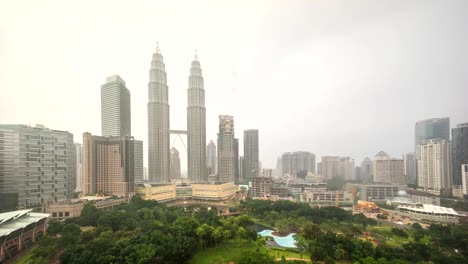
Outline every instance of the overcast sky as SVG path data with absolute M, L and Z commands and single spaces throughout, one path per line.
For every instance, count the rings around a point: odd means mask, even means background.
M 186 110 L 189 66 L 197 48 L 205 80 L 207 119 L 207 141 L 216 139 L 219 114 L 234 115 L 236 136 L 242 140 L 244 129 L 260 129 L 260 159 L 265 167 L 275 167 L 277 157 L 286 151 L 306 150 L 315 153 L 319 162 L 321 155 L 352 156 L 359 164 L 365 156 L 373 157 L 380 149 L 397 158 L 414 149 L 414 122 L 433 117 L 450 117 L 451 126 L 468 121 L 468 1 L 330 1 L 94 1 L 0 1 L 0 123 L 43 124 L 49 128 L 73 132 L 76 142 L 82 142 L 82 132 L 100 133 L 100 87 L 109 75 L 119 74 L 126 82 L 131 94 L 133 136 L 145 141 L 145 159 L 146 163 L 148 81 L 151 58 L 158 40 L 165 62 L 168 76 L 171 129 L 186 130 Z M 175 140 L 175 145 L 185 158 L 186 154 L 181 143 Z

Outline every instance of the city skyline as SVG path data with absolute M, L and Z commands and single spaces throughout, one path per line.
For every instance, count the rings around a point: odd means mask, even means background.
M 142 14 L 138 19 L 120 20 L 118 15 L 127 10 L 126 5 L 118 4 L 114 6 L 116 13 L 107 12 L 108 5 L 95 6 L 96 13 L 87 11 L 86 5 L 76 3 L 74 14 L 63 12 L 69 8 L 59 3 L 54 10 L 46 10 L 42 4 L 31 3 L 31 11 L 19 12 L 1 12 L 0 21 L 4 26 L 0 32 L 5 41 L 0 48 L 0 70 L 4 73 L 0 78 L 0 117 L 2 123 L 39 124 L 73 133 L 76 142 L 80 143 L 82 132 L 100 135 L 99 89 L 105 76 L 118 74 L 125 80 L 132 95 L 132 132 L 136 138 L 144 141 L 145 164 L 147 164 L 147 76 L 149 57 L 160 40 L 167 68 L 171 110 L 171 129 L 186 129 L 186 67 L 197 48 L 202 61 L 207 95 L 207 141 L 216 139 L 218 114 L 234 115 L 238 136 L 243 130 L 253 127 L 262 131 L 262 142 L 283 142 L 279 144 L 260 144 L 260 159 L 265 167 L 275 168 L 276 158 L 289 149 L 301 149 L 315 153 L 318 158 L 326 155 L 349 156 L 360 162 L 363 158 L 383 150 L 395 158 L 414 150 L 414 125 L 417 121 L 435 117 L 450 117 L 451 128 L 466 121 L 466 106 L 462 103 L 468 94 L 463 84 L 468 81 L 463 71 L 468 60 L 462 49 L 467 43 L 467 24 L 462 10 L 466 10 L 464 2 L 445 4 L 442 10 L 436 1 L 403 5 L 385 2 L 387 9 L 368 3 L 368 9 L 356 23 L 348 23 L 363 7 L 338 7 L 333 4 L 297 2 L 292 5 L 255 3 L 250 11 L 243 10 L 240 4 L 232 4 L 233 12 L 228 12 L 220 5 L 187 4 L 195 11 L 181 14 L 188 17 L 166 29 L 162 26 L 180 18 L 162 15 L 158 19 L 167 23 L 148 23 L 152 9 L 137 3 L 131 7 Z M 273 34 L 274 18 L 296 16 L 300 24 L 286 19 L 278 34 Z M 192 19 L 200 16 L 197 11 L 220 20 L 218 25 L 211 26 L 217 34 L 211 34 L 209 18 Z M 37 19 L 37 15 L 64 18 L 63 27 L 55 25 L 54 19 Z M 25 67 L 36 69 L 27 80 L 19 79 Z M 237 15 L 234 11 L 245 14 L 245 21 L 232 22 Z M 333 23 L 321 27 L 327 15 L 332 15 Z M 391 25 L 400 25 L 402 17 L 406 26 L 395 32 Z M 261 96 L 270 99 L 257 111 Z M 325 14 L 308 18 L 314 8 Z M 20 6 L 11 5 L 0 10 L 22 10 Z M 108 18 L 109 23 L 96 23 L 102 16 Z M 299 25 L 309 23 L 314 26 L 312 31 Z M 357 129 L 352 122 L 357 122 L 367 129 Z M 167 5 L 164 9 L 175 10 L 178 5 Z M 282 34 L 290 34 L 288 40 L 278 38 Z M 85 15 L 90 18 L 88 22 L 78 20 Z M 449 13 L 449 17 L 440 22 L 439 18 Z M 331 7 L 339 9 L 334 16 Z M 181 36 L 172 36 L 175 29 Z M 128 35 L 130 40 L 122 39 L 122 35 Z M 288 131 L 296 136 L 287 137 Z M 187 21 L 193 22 L 187 29 Z M 308 77 L 312 70 L 314 78 Z M 405 20 L 409 16 L 415 19 Z

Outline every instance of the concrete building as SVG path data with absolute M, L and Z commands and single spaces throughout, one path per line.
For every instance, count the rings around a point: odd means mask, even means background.
M 360 183 L 359 184 L 355 183 L 346 183 L 345 190 L 349 192 L 356 193 L 358 196 L 359 200 L 366 201 L 384 201 L 387 199 L 398 196 L 398 191 L 406 191 L 407 187 L 405 184 L 387 183 L 368 183 L 364 184 Z
M 354 159 L 353 159 L 349 157 L 341 157 L 339 160 L 339 177 L 347 181 L 352 181 L 356 180 L 355 173 Z
M 339 177 L 340 175 L 340 157 L 334 156 L 322 156 L 322 174 L 325 180 L 333 179 Z
M 355 166 L 355 179 L 359 181 L 361 180 L 361 175 L 360 170 L 361 172 L 360 166 Z
M 416 155 L 418 170 L 417 169 L 418 177 L 418 186 L 426 190 L 441 191 L 450 189 L 452 186 L 452 179 L 451 175 L 452 171 L 451 164 L 451 143 L 444 139 L 436 139 L 434 140 L 427 140 L 418 145 L 416 151 Z
M 172 149 L 171 147 L 170 158 L 170 175 L 171 181 L 174 180 L 181 178 L 181 167 L 179 153 L 177 149 L 173 147 Z
M 361 177 L 361 181 L 365 182 L 369 182 L 373 181 L 373 164 L 371 159 L 367 157 L 361 162 L 361 167 L 360 165 L 361 171 L 360 170 Z
M 323 174 L 322 169 L 322 162 L 318 162 L 317 165 L 317 175 L 322 175 Z
M 84 195 L 104 194 L 125 197 L 131 197 L 134 193 L 134 142 L 133 137 L 128 136 L 118 137 L 106 137 L 94 136 L 89 133 L 83 133 L 83 146 L 82 175 L 83 181 L 82 186 Z
M 143 146 L 143 141 L 138 140 L 134 140 L 134 179 L 135 183 L 142 183 L 144 179 L 144 167 Z
M 462 192 L 464 196 L 468 196 L 468 164 L 462 164 L 461 167 L 462 167 L 461 171 L 462 175 Z
M 78 143 L 74 143 L 74 152 L 75 166 L 74 170 L 75 174 L 75 187 L 74 191 L 79 193 L 82 189 L 82 145 Z
M 148 95 L 148 180 L 151 182 L 155 182 L 159 183 L 164 182 L 169 182 L 170 141 L 169 134 L 170 124 L 169 113 L 168 94 L 167 75 L 165 69 L 165 65 L 158 45 L 155 53 L 153 53 L 149 74 Z
M 23 250 L 30 247 L 40 238 L 46 235 L 47 226 L 49 214 L 35 213 L 30 209 L 28 210 L 22 210 L 9 212 L 0 214 L 0 263 L 9 263 L 9 259 L 15 256 Z
M 203 79 L 201 66 L 196 54 L 191 64 L 189 79 L 187 114 L 187 137 L 188 143 L 187 147 L 188 155 L 188 179 L 197 183 L 207 182 L 207 178 L 208 174 L 207 170 L 206 153 L 206 115 L 205 100 L 204 79 Z
M 430 204 L 440 206 L 440 196 L 430 193 L 409 189 L 406 191 L 408 195 L 415 203 L 426 204 Z
M 75 184 L 75 147 L 72 134 L 66 131 L 52 130 L 40 125 L 33 127 L 25 125 L 0 125 L 0 208 L 7 210 L 36 207 L 50 203 L 63 202 L 72 197 Z
M 123 79 L 119 75 L 107 77 L 106 83 L 101 86 L 101 120 L 102 136 L 108 137 L 111 136 L 131 136 L 131 109 L 130 94 Z
M 219 201 L 223 201 L 227 200 L 231 198 L 235 195 L 238 188 L 233 182 L 226 182 L 228 183 L 212 184 L 202 184 L 192 183 L 192 199 L 203 200 Z
M 404 171 L 407 185 L 408 184 L 416 184 L 417 179 L 416 178 L 416 163 L 415 154 L 413 153 L 408 153 L 403 156 L 404 164 Z
M 258 176 L 253 178 L 252 181 L 252 197 L 257 198 L 262 198 L 266 199 L 270 197 L 271 195 L 271 188 L 273 183 L 272 178 L 264 175 L 260 175 Z
M 287 152 L 282 155 L 283 175 L 288 174 L 298 177 L 304 178 L 310 173 L 315 175 L 316 170 L 315 165 L 316 161 L 315 158 L 315 154 L 305 151 L 297 151 L 295 152 Z
M 374 177 L 374 182 L 385 183 L 391 183 L 406 184 L 406 180 L 404 174 L 404 163 L 402 159 L 398 159 L 392 158 L 389 155 L 382 151 L 380 151 L 375 157 L 373 169 Z
M 243 141 L 244 145 L 243 151 L 244 149 L 244 163 L 243 163 L 245 171 L 244 170 L 243 179 L 245 181 L 252 181 L 253 178 L 258 176 L 260 172 L 259 161 L 259 131 L 256 129 L 251 129 L 247 130 L 244 130 L 244 137 Z
M 218 147 L 218 178 L 220 182 L 233 182 L 235 179 L 235 171 L 234 156 L 235 152 L 234 147 L 234 120 L 232 116 L 220 115 L 219 120 Z
M 209 144 L 207 146 L 207 165 L 208 173 L 209 175 L 216 174 L 217 172 L 217 151 L 216 144 L 211 140 Z
M 154 200 L 160 202 L 166 202 L 176 200 L 176 184 L 154 184 L 146 183 L 144 184 L 137 184 L 136 189 L 136 194 L 140 196 L 143 200 Z
M 468 123 L 464 123 L 462 124 L 458 124 L 457 127 L 452 129 L 452 169 L 453 185 L 462 185 L 462 176 L 463 178 L 462 169 L 462 164 L 468 164 Z
M 352 204 L 353 200 L 353 196 L 351 192 L 343 191 L 305 191 L 300 194 L 300 201 L 313 204 L 328 205 L 335 205 L 338 200 L 338 205 Z
M 239 181 L 242 182 L 244 181 L 244 158 L 245 157 L 241 156 L 239 158 Z
M 110 209 L 116 206 L 121 204 L 128 203 L 130 199 L 128 198 L 116 198 L 109 196 L 87 196 L 77 199 L 73 199 L 69 202 L 63 203 L 57 203 L 48 205 L 45 208 L 45 212 L 50 215 L 50 219 L 60 220 L 74 218 L 80 216 L 83 208 L 85 204 L 89 203 L 94 205 L 98 209 Z
M 240 175 L 239 156 L 239 139 L 235 138 L 234 139 L 234 154 L 233 158 L 234 166 L 234 182 L 237 183 L 241 180 Z

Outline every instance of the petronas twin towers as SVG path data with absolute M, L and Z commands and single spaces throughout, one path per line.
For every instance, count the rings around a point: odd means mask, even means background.
M 170 177 L 170 121 L 168 95 L 167 74 L 165 70 L 165 66 L 160 49 L 158 47 L 152 57 L 151 68 L 149 72 L 148 97 L 148 178 L 150 182 L 160 183 L 169 181 Z M 204 182 L 207 180 L 206 157 L 206 116 L 204 82 L 200 63 L 196 55 L 191 64 L 188 87 L 187 126 L 188 150 L 188 178 L 193 182 Z

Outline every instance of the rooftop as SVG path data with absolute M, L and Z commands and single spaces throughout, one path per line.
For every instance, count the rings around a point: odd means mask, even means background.
M 401 206 L 397 206 L 397 208 L 401 209 L 405 209 L 410 211 L 424 213 L 442 214 L 458 216 L 460 215 L 453 209 L 451 208 L 444 207 L 428 204 L 423 204 L 423 207 L 417 207 Z
M 17 230 L 21 229 L 29 225 L 37 222 L 50 216 L 50 214 L 37 213 L 33 213 L 31 208 L 27 210 L 21 210 L 10 212 L 0 214 L 0 237 L 8 235 L 13 232 Z

